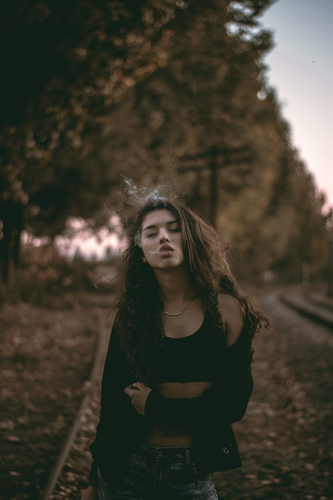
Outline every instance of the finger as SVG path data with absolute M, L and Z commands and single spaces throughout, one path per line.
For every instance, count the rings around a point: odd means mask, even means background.
M 128 396 L 132 397 L 133 392 L 135 392 L 135 390 L 131 389 L 131 386 L 129 386 L 125 388 L 124 391 Z
M 132 385 L 136 387 L 136 389 L 138 389 L 142 391 L 145 387 L 146 389 L 145 383 L 144 385 L 143 383 L 139 381 L 134 384 Z

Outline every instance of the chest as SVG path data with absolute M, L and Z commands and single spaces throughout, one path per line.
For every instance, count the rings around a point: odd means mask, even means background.
M 204 320 L 204 315 L 201 307 L 191 307 L 190 311 L 185 311 L 184 314 L 177 316 L 172 316 L 164 315 L 164 332 L 167 337 L 175 338 L 186 337 L 191 335 L 195 332 L 199 330 Z
M 200 328 L 194 333 L 188 336 L 175 338 L 165 337 L 162 346 L 155 355 L 152 366 L 152 371 L 154 383 L 169 383 L 212 382 L 216 377 L 216 373 L 218 366 L 222 359 L 221 352 L 221 339 L 218 339 L 214 333 L 207 328 L 207 323 L 205 320 Z

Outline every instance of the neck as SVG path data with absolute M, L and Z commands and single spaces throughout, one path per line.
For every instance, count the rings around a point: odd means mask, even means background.
M 165 304 L 173 304 L 181 306 L 185 302 L 196 295 L 196 291 L 192 284 L 187 271 L 183 268 L 165 271 L 163 270 L 155 270 L 155 274 L 161 290 L 161 296 Z

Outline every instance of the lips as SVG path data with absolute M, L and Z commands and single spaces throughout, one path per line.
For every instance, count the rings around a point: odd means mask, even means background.
M 171 256 L 174 252 L 174 250 L 171 246 L 167 245 L 162 245 L 158 253 L 162 257 L 167 257 Z
M 160 252 L 165 251 L 172 251 L 174 250 L 171 246 L 167 245 L 162 245 L 160 249 Z

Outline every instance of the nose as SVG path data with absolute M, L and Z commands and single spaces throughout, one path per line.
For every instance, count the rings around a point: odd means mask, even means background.
M 165 229 L 161 229 L 160 234 L 160 242 L 170 241 L 169 235 L 168 234 L 166 230 Z

